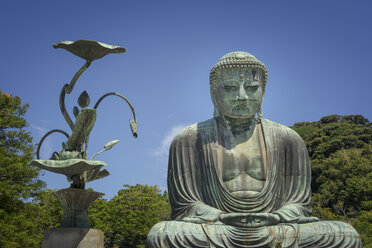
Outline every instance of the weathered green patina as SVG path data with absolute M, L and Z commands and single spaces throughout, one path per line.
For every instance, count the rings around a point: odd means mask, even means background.
M 94 126 L 97 116 L 97 109 L 102 100 L 107 97 L 112 95 L 117 96 L 127 102 L 133 113 L 134 120 L 130 120 L 130 128 L 135 139 L 137 136 L 137 121 L 134 109 L 130 102 L 122 95 L 113 92 L 103 95 L 92 108 L 88 108 L 90 101 L 89 94 L 84 90 L 78 98 L 78 103 L 80 110 L 76 105 L 73 109 L 73 113 L 76 119 L 74 123 L 66 110 L 65 103 L 66 94 L 71 94 L 78 79 L 85 70 L 90 66 L 93 61 L 101 58 L 110 53 L 122 53 L 127 50 L 122 47 L 109 45 L 95 41 L 85 40 L 79 40 L 74 42 L 68 41 L 60 42 L 53 45 L 54 48 L 62 48 L 82 58 L 86 61 L 82 68 L 75 74 L 70 83 L 63 86 L 59 98 L 60 110 L 66 121 L 72 131 L 71 136 L 64 131 L 57 129 L 51 131 L 44 135 L 39 144 L 37 150 L 37 160 L 32 161 L 31 165 L 36 166 L 49 171 L 65 175 L 69 181 L 72 181 L 70 188 L 57 191 L 54 195 L 57 197 L 64 209 L 64 215 L 61 227 L 72 227 L 89 228 L 88 221 L 87 210 L 92 202 L 103 193 L 89 191 L 84 189 L 86 183 L 95 180 L 108 176 L 109 171 L 100 169 L 107 164 L 101 161 L 92 161 L 93 158 L 99 154 L 112 148 L 119 140 L 112 141 L 105 145 L 104 149 L 92 156 L 92 160 L 87 160 L 89 136 Z M 49 135 L 56 132 L 62 133 L 67 137 L 67 141 L 63 143 L 60 152 L 54 152 L 49 160 L 40 160 L 39 154 L 42 143 Z
M 262 118 L 262 105 L 267 79 L 267 68 L 251 54 L 243 52 L 234 52 L 226 55 L 213 67 L 210 74 L 211 94 L 215 109 L 214 118 L 189 126 L 176 136 L 170 148 L 168 175 L 168 189 L 172 210 L 172 221 L 158 223 L 151 229 L 146 243 L 146 247 L 363 247 L 359 235 L 349 224 L 341 222 L 322 221 L 315 217 L 311 217 L 310 163 L 306 147 L 299 135 L 289 128 Z

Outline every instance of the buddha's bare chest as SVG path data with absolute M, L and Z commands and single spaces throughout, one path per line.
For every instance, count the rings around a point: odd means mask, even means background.
M 222 163 L 220 163 L 220 174 L 225 185 L 231 192 L 244 191 L 261 191 L 266 179 L 263 164 L 262 152 L 260 146 L 257 136 L 253 135 L 253 137 L 248 141 L 242 144 L 240 144 L 231 149 L 220 148 L 220 159 Z

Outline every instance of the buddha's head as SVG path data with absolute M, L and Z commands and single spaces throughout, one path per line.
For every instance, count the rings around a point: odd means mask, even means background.
M 258 118 L 262 118 L 262 113 L 261 109 L 264 96 L 265 87 L 267 80 L 267 70 L 264 64 L 258 60 L 251 54 L 244 52 L 233 52 L 224 55 L 212 69 L 210 73 L 210 78 L 211 94 L 215 110 L 214 113 L 215 117 L 222 115 L 232 118 L 250 118 L 255 117 L 256 113 Z

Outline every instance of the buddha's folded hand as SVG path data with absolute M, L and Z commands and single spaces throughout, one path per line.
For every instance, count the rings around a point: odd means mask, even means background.
M 279 223 L 280 218 L 278 215 L 269 213 L 225 213 L 220 216 L 220 221 L 228 225 L 239 227 L 257 227 L 275 225 Z

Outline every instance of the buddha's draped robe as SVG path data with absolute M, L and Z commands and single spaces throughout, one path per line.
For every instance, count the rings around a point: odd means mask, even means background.
M 221 145 L 218 125 L 222 125 L 218 118 L 215 118 L 193 125 L 185 129 L 175 137 L 170 149 L 168 175 L 168 186 L 170 202 L 172 207 L 172 221 L 158 223 L 151 229 L 145 247 L 274 247 L 279 244 L 284 247 L 362 247 L 361 241 L 356 231 L 348 224 L 340 222 L 322 221 L 315 221 L 311 216 L 311 191 L 310 187 L 311 171 L 307 149 L 299 135 L 289 128 L 273 122 L 263 119 L 261 124 L 266 150 L 267 169 L 265 184 L 261 192 L 245 198 L 232 195 L 224 185 L 221 174 L 222 162 Z M 253 228 L 245 228 L 226 225 L 218 220 L 218 216 L 222 213 L 272 213 L 280 215 L 280 221 L 278 225 Z

